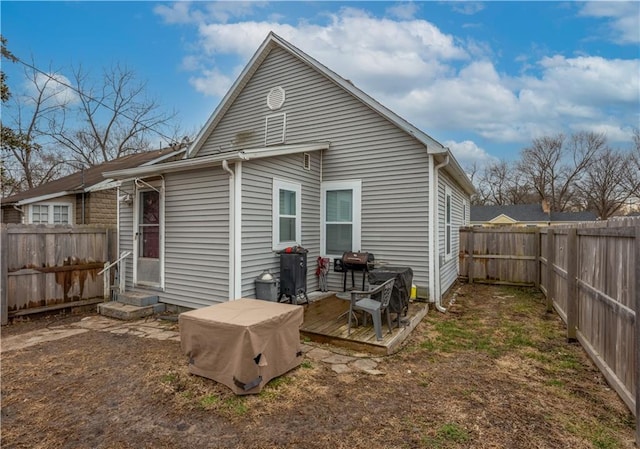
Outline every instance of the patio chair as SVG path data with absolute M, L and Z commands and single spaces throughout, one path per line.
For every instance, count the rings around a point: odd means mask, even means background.
M 382 314 L 386 313 L 389 332 L 392 333 L 391 317 L 390 319 L 389 305 L 395 280 L 395 278 L 392 278 L 371 290 L 367 291 L 352 291 L 351 296 L 348 325 L 348 336 L 350 332 L 352 316 L 354 311 L 361 311 L 365 312 L 362 324 L 366 324 L 366 314 L 370 314 L 372 317 L 377 340 L 382 340 Z

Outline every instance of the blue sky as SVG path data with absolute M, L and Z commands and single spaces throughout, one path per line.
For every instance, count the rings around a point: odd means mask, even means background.
M 450 148 L 463 165 L 495 159 L 513 159 L 534 137 L 585 130 L 605 132 L 611 145 L 621 147 L 630 145 L 632 128 L 640 123 L 640 3 L 634 2 L 270 2 L 17 2 L 3 0 L 0 5 L 2 33 L 12 53 L 44 70 L 71 79 L 71 68 L 81 65 L 97 76 L 103 68 L 115 63 L 126 64 L 148 83 L 148 92 L 168 110 L 175 110 L 185 131 L 193 134 L 201 127 L 269 31 L 274 31 Z M 16 98 L 26 90 L 22 66 L 6 62 L 2 68 L 9 77 L 8 85 Z M 9 124 L 14 107 L 3 107 L 3 120 Z

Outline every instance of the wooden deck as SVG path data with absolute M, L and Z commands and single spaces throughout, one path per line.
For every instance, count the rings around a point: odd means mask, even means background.
M 347 333 L 347 312 L 349 308 L 349 302 L 337 298 L 334 294 L 314 301 L 304 307 L 304 321 L 300 330 L 302 337 L 306 337 L 315 342 L 326 343 L 359 351 L 363 351 L 378 355 L 389 355 L 400 349 L 401 344 L 410 334 L 427 313 L 429 304 L 422 302 L 414 302 L 410 303 L 407 316 L 402 319 L 407 322 L 406 326 L 394 327 L 392 333 L 389 334 L 385 319 L 383 319 L 383 340 L 377 341 L 370 316 L 366 327 L 360 323 L 357 327 L 352 323 L 351 335 Z

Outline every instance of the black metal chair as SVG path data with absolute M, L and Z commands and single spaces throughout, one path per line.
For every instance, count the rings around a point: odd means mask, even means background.
M 372 318 L 377 340 L 382 340 L 382 314 L 386 313 L 389 332 L 392 333 L 391 317 L 390 319 L 389 305 L 395 280 L 395 278 L 392 278 L 371 290 L 367 291 L 351 291 L 351 296 L 348 325 L 348 335 L 350 335 L 350 331 L 353 312 L 358 310 L 365 312 L 362 324 L 366 324 L 366 314 L 370 314 Z

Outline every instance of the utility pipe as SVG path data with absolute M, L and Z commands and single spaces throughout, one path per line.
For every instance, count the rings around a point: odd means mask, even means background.
M 222 161 L 222 169 L 229 174 L 229 275 L 230 279 L 229 286 L 229 299 L 231 300 L 235 299 L 235 229 L 235 197 L 234 193 L 235 189 L 235 173 L 230 168 L 226 159 Z
M 432 189 L 433 201 L 432 203 L 435 207 L 434 213 L 435 217 L 434 225 L 435 237 L 435 245 L 433 253 L 434 257 L 433 261 L 434 265 L 434 287 L 433 289 L 436 309 L 444 314 L 447 310 L 441 303 L 441 290 L 440 267 L 440 259 L 438 254 L 439 246 L 439 208 L 438 204 L 439 188 L 439 169 L 449 164 L 450 160 L 448 151 L 444 161 L 434 167 L 434 188 Z

